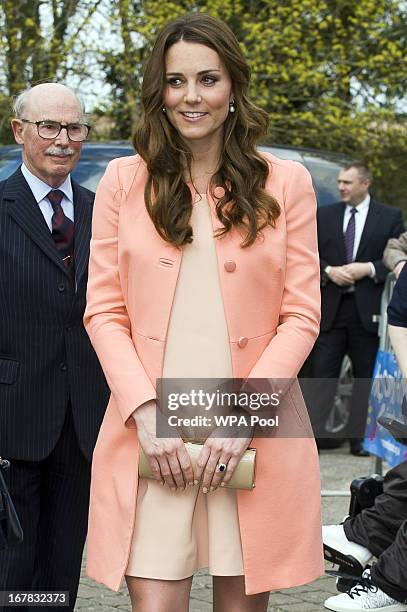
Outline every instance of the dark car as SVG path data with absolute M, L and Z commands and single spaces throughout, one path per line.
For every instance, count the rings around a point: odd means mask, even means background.
M 325 205 L 339 200 L 339 194 L 337 188 L 337 179 L 339 170 L 342 164 L 348 160 L 343 157 L 333 153 L 291 147 L 275 146 L 265 146 L 260 148 L 281 158 L 299 161 L 310 171 L 319 205 Z M 130 144 L 121 142 L 112 142 L 98 143 L 86 142 L 83 147 L 81 156 L 76 168 L 73 173 L 73 177 L 77 182 L 91 190 L 94 191 L 109 161 L 114 158 L 134 154 L 134 149 Z M 0 148 L 0 180 L 7 178 L 21 164 L 21 147 L 9 145 Z

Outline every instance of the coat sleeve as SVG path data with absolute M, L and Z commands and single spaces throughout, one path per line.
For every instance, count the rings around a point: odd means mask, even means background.
M 407 260 L 407 232 L 403 232 L 399 237 L 395 238 L 391 238 L 387 243 L 383 256 L 383 261 L 385 265 L 391 270 L 393 270 L 399 262 Z
M 397 209 L 393 208 L 393 219 L 389 231 L 388 235 L 389 239 L 395 238 L 399 238 L 404 231 L 404 223 L 401 211 Z M 384 283 L 387 277 L 388 273 L 388 269 L 381 258 L 377 260 L 372 262 L 374 266 L 376 271 L 375 282 L 380 283 Z
M 276 335 L 272 339 L 249 374 L 249 378 L 295 378 L 312 348 L 319 332 L 320 310 L 320 277 L 316 221 L 316 200 L 309 172 L 299 162 L 292 162 L 292 171 L 285 188 L 284 208 L 285 208 L 287 238 L 286 257 L 286 275 Z M 278 168 L 272 170 L 277 172 Z
M 325 287 L 330 281 L 329 275 L 325 272 L 325 268 L 331 264 L 327 260 L 320 256 L 319 255 L 320 275 L 320 287 Z M 317 211 L 317 240 L 320 245 L 320 235 L 321 227 L 322 223 L 320 222 L 321 210 Z
M 107 381 L 122 417 L 123 423 L 129 427 L 135 427 L 135 423 L 131 416 L 134 410 L 147 401 L 156 398 L 156 392 L 141 363 L 132 340 L 131 327 L 123 295 L 120 278 L 118 250 L 118 233 L 120 204 L 124 193 L 119 180 L 119 160 L 113 160 L 109 165 L 99 185 L 96 193 L 92 225 L 92 236 L 90 250 L 89 275 L 87 293 L 87 304 L 84 317 L 84 325 L 104 371 Z

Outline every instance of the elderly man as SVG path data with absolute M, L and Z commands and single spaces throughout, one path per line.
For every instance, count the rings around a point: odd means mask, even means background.
M 85 302 L 93 194 L 75 183 L 70 177 L 90 128 L 85 122 L 83 108 L 73 91 L 61 84 L 43 83 L 22 93 L 16 100 L 12 128 L 16 142 L 22 145 L 23 164 L 10 178 L 0 184 L 0 260 L 1 264 L 0 319 L 0 455 L 12 461 L 6 477 L 24 532 L 24 542 L 15 548 L 0 551 L 0 591 L 69 591 L 69 610 L 73 610 L 78 586 L 83 547 L 86 535 L 91 461 L 93 449 L 108 399 L 108 389 L 100 367 L 82 323 Z
M 382 204 L 370 197 L 369 190 L 372 180 L 371 172 L 364 164 L 355 162 L 344 167 L 337 178 L 342 201 L 331 206 L 321 207 L 318 211 L 318 241 L 321 270 L 321 331 L 311 355 L 312 376 L 319 380 L 307 400 L 316 439 L 326 437 L 325 425 L 334 397 L 343 357 L 347 353 L 351 359 L 355 381 L 351 403 L 350 421 L 347 434 L 351 443 L 351 453 L 357 456 L 366 455 L 361 443 L 364 435 L 369 391 L 378 345 L 378 327 L 372 316 L 380 312 L 381 295 L 388 270 L 382 262 L 383 252 L 388 240 L 401 234 L 404 229 L 401 211 L 396 208 Z

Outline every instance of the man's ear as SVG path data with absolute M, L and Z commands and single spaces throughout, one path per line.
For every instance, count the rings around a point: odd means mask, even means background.
M 23 125 L 21 121 L 15 118 L 11 120 L 11 126 L 15 140 L 18 144 L 24 144 L 23 129 Z

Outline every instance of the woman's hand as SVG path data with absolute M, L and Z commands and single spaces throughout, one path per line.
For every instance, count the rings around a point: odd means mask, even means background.
M 195 479 L 199 481 L 202 476 L 202 489 L 204 493 L 215 490 L 219 486 L 225 486 L 230 480 L 242 456 L 250 444 L 252 437 L 238 438 L 222 438 L 209 436 L 206 440 L 197 461 L 195 472 Z M 219 464 L 225 464 L 226 468 L 223 472 L 219 470 Z
M 183 441 L 180 437 L 168 438 L 158 438 L 156 435 L 156 420 L 158 409 L 155 401 L 149 401 L 142 405 L 133 413 L 133 417 L 137 425 L 137 429 L 139 442 L 150 464 L 154 479 L 169 486 L 173 492 L 178 488 L 185 489 L 185 485 L 194 485 L 194 476 L 191 462 Z

